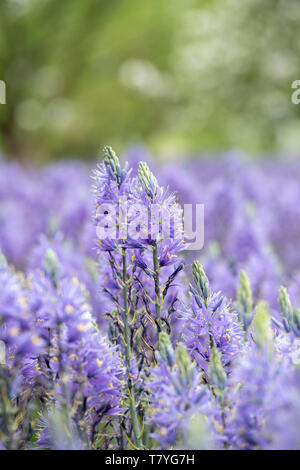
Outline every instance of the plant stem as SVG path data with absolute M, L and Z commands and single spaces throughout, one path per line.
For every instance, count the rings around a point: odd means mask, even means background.
M 159 264 L 158 255 L 157 242 L 155 242 L 153 246 L 153 268 L 154 272 L 155 294 L 155 302 L 156 318 L 158 326 L 158 336 L 162 329 L 161 320 L 161 294 L 160 290 L 159 273 Z
M 226 418 L 225 403 L 224 394 L 222 390 L 221 397 L 221 416 L 223 429 L 223 433 L 225 433 L 226 425 Z M 224 449 L 228 449 L 228 442 L 226 441 L 225 440 L 223 444 L 224 448 Z
M 130 411 L 131 418 L 132 422 L 135 444 L 140 449 L 140 431 L 136 407 L 134 386 L 132 382 L 131 363 L 131 352 L 129 320 L 128 297 L 127 271 L 126 266 L 126 251 L 123 247 L 122 252 L 122 272 L 123 290 L 124 312 L 124 328 L 125 350 L 126 365 L 127 375 L 127 384 L 129 393 Z
M 119 428 L 120 432 L 119 439 L 119 448 L 120 450 L 124 450 L 124 434 L 122 424 L 122 418 L 120 415 L 119 420 Z M 117 335 L 116 328 L 113 321 L 112 321 L 110 325 L 111 335 L 112 339 L 111 340 L 113 345 L 117 347 L 117 343 L 116 339 Z
M 4 442 L 6 437 L 6 446 L 8 450 L 13 450 L 12 444 L 13 440 L 10 434 L 10 421 L 9 414 L 8 410 L 10 405 L 8 395 L 8 388 L 6 378 L 6 367 L 4 364 L 0 364 L 0 418 L 2 423 L 1 436 L 2 441 Z

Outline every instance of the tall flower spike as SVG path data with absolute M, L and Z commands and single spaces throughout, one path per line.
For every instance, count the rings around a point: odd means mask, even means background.
M 272 349 L 273 343 L 273 337 L 271 323 L 271 318 L 267 304 L 263 301 L 261 301 L 256 305 L 255 313 L 253 321 L 254 335 L 254 339 L 257 345 L 260 349 L 267 348 L 268 350 Z
M 291 331 L 291 326 L 293 315 L 293 311 L 289 296 L 285 287 L 281 286 L 280 287 L 278 300 L 283 320 L 283 324 L 286 331 L 289 332 Z
M 222 356 L 222 361 L 225 367 L 229 366 L 234 356 L 241 350 L 242 338 L 242 330 L 240 322 L 238 320 L 237 312 L 232 310 L 231 305 L 221 293 L 222 292 L 215 293 L 210 289 L 208 280 L 202 267 L 199 262 L 194 262 L 193 267 L 194 279 L 196 284 L 196 288 L 190 283 L 191 301 L 191 308 L 182 315 L 187 321 L 183 335 L 188 349 L 191 355 L 207 374 L 208 370 L 208 363 L 210 356 L 210 351 L 213 347 L 217 347 Z
M 138 168 L 138 170 L 139 180 L 146 194 L 153 203 L 155 197 L 157 193 L 158 187 L 157 179 L 156 178 L 150 170 L 146 162 L 140 162 Z
M 237 292 L 238 312 L 240 322 L 243 326 L 244 331 L 248 331 L 247 330 L 251 323 L 253 318 L 253 309 L 252 311 L 253 306 L 252 295 L 250 283 L 246 273 L 242 270 L 240 274 L 239 284 Z
M 197 287 L 200 292 L 205 305 L 207 307 L 210 295 L 210 288 L 208 279 L 202 266 L 198 261 L 194 261 L 192 266 L 193 270 L 193 275 L 195 283 Z

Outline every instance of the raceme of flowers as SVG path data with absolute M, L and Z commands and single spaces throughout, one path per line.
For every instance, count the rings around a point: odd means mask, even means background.
M 254 164 L 234 154 L 217 159 L 197 159 L 159 166 L 143 148 L 128 150 L 125 166 L 111 147 L 104 147 L 102 160 L 92 174 L 92 193 L 90 189 L 90 171 L 85 165 L 74 162 L 53 164 L 41 169 L 27 169 L 0 159 L 0 449 L 7 449 L 296 449 L 300 448 L 300 279 L 299 270 L 300 260 L 299 163 L 291 160 L 272 160 Z M 182 224 L 182 204 L 205 204 L 205 245 L 201 251 L 189 251 Z

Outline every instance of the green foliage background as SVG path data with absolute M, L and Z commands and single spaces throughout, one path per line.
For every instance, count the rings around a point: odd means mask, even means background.
M 5 80 L 7 87 L 7 105 L 0 105 L 0 144 L 2 152 L 22 158 L 42 161 L 63 156 L 92 157 L 106 142 L 120 150 L 129 145 L 143 142 L 158 154 L 165 157 L 187 152 L 239 148 L 255 153 L 278 151 L 296 151 L 299 144 L 300 107 L 291 103 L 291 83 L 300 77 L 300 1 L 294 0 L 86 0 L 0 0 L 0 79 Z

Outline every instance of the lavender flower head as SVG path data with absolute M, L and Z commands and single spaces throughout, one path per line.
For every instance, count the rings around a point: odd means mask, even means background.
M 209 282 L 203 269 L 199 262 L 193 262 L 193 270 L 195 287 L 190 285 L 192 301 L 190 310 L 183 312 L 183 316 L 186 321 L 184 328 L 183 334 L 186 346 L 191 355 L 197 362 L 202 369 L 207 373 L 211 351 L 214 346 L 220 351 L 223 365 L 228 368 L 234 357 L 238 354 L 242 347 L 243 341 L 242 331 L 238 321 L 236 312 L 233 311 L 231 306 L 221 293 L 214 294 L 210 289 Z
M 175 352 L 166 334 L 160 334 L 161 352 L 158 358 L 158 366 L 153 369 L 152 376 L 149 386 L 151 396 L 150 400 L 151 406 L 149 412 L 149 422 L 156 428 L 152 436 L 158 441 L 160 448 L 168 448 L 180 440 L 188 430 L 186 428 L 192 415 L 195 414 L 205 416 L 209 411 L 209 396 L 203 385 L 201 385 L 201 375 L 197 370 L 195 364 L 191 362 L 185 348 L 182 344 L 178 346 Z

